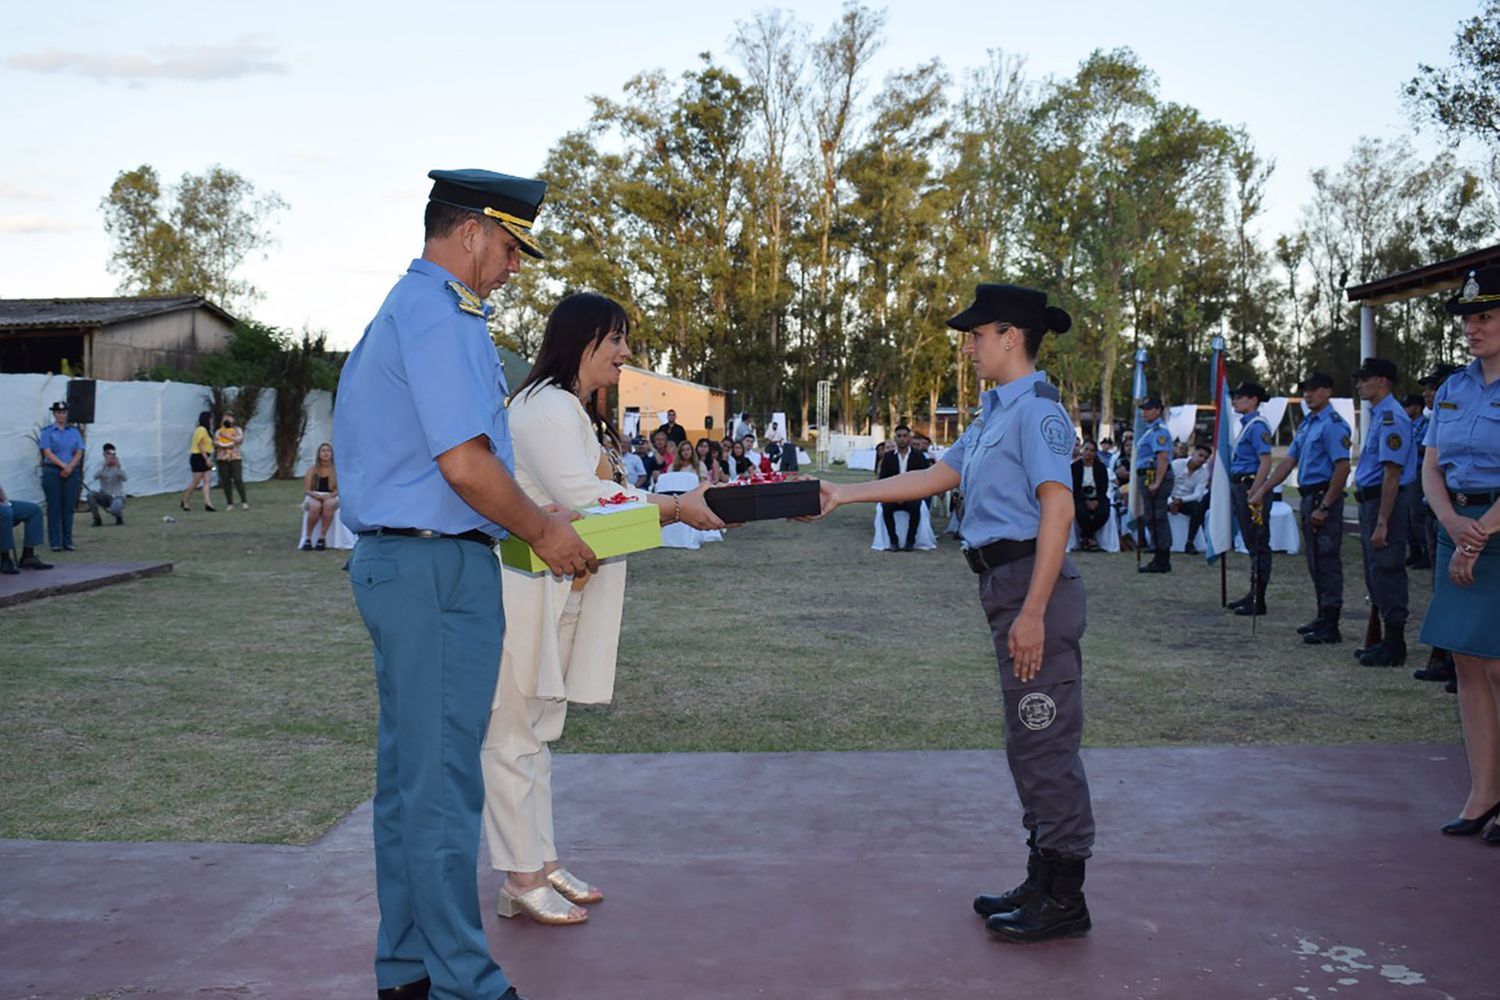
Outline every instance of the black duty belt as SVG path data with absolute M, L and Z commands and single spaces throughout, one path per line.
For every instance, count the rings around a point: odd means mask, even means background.
M 1302 496 L 1309 496 L 1326 493 L 1331 481 L 1316 483 L 1299 483 L 1299 490 Z
M 1478 492 L 1450 490 L 1448 492 L 1451 502 L 1458 506 L 1469 506 L 1474 505 L 1489 506 L 1500 498 L 1500 491 Z
M 1378 485 L 1366 488 L 1360 488 L 1356 487 L 1354 491 L 1354 497 L 1357 503 L 1363 503 L 1370 500 L 1377 500 L 1381 497 L 1382 487 Z
M 1034 554 L 1036 550 L 1036 539 L 1016 540 L 1003 539 L 980 547 L 966 547 L 962 551 L 969 566 L 974 573 L 981 574 L 986 571 Z
M 393 536 L 414 537 L 430 539 L 451 539 L 478 543 L 492 549 L 498 540 L 477 528 L 460 534 L 448 534 L 426 529 L 381 527 L 359 532 L 359 536 Z
M 1231 474 L 1231 482 L 1237 485 L 1249 485 L 1253 483 L 1256 477 L 1257 473 L 1247 473 L 1243 474 Z

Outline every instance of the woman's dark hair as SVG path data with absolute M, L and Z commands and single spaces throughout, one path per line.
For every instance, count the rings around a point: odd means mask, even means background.
M 721 461 L 723 457 L 723 450 L 722 445 L 719 441 L 708 440 L 709 449 L 711 458 L 717 461 Z
M 206 430 L 211 432 L 213 429 L 213 416 L 211 411 L 201 411 L 198 418 L 198 424 Z
M 516 399 L 548 383 L 575 393 L 581 360 L 587 349 L 596 348 L 613 332 L 629 333 L 628 316 L 620 305 L 607 297 L 593 293 L 577 293 L 566 297 L 558 303 L 548 318 L 538 356 L 529 374 L 513 395 Z M 601 444 L 618 449 L 622 440 L 609 415 L 597 412 L 595 399 L 591 397 L 582 401 Z
M 745 459 L 745 449 L 742 441 L 733 441 L 731 449 L 731 457 Z

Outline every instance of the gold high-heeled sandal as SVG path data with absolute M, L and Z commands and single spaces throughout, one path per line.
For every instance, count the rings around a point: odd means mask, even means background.
M 513 918 L 523 912 L 539 924 L 564 925 L 586 922 L 587 918 L 586 910 L 581 916 L 573 916 L 571 912 L 574 907 L 555 890 L 551 884 L 544 884 L 518 895 L 513 895 L 502 885 L 497 904 L 497 915 L 504 918 Z
M 557 892 L 572 903 L 582 905 L 602 903 L 603 895 L 599 889 L 579 879 L 565 868 L 557 868 L 547 874 L 547 880 Z

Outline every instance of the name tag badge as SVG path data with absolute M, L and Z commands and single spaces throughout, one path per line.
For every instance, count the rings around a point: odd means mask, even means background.
M 1458 408 L 1456 404 L 1446 401 L 1437 403 L 1439 409 L 1450 410 L 1457 410 Z M 1500 405 L 1500 403 L 1492 404 L 1493 405 Z

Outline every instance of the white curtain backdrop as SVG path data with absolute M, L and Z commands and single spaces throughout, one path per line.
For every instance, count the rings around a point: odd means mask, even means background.
M 209 407 L 208 387 L 185 383 L 97 381 L 95 422 L 86 428 L 85 474 L 91 484 L 93 472 L 102 464 L 101 454 L 104 443 L 113 443 L 129 477 L 128 492 L 136 496 L 181 491 L 189 482 L 188 449 L 198 414 Z M 67 377 L 24 374 L 0 374 L 0 485 L 14 498 L 40 502 L 42 498 L 36 434 L 51 422 L 48 406 L 66 397 Z M 275 392 L 263 393 L 255 414 L 246 427 L 242 450 L 245 480 L 255 482 L 269 480 L 275 468 L 272 427 Z M 314 390 L 305 401 L 308 423 L 299 449 L 298 472 L 311 463 L 320 442 L 331 440 L 332 394 Z
M 1174 441 L 1190 441 L 1194 427 L 1198 406 L 1193 404 L 1168 407 L 1166 421 L 1169 432 Z

